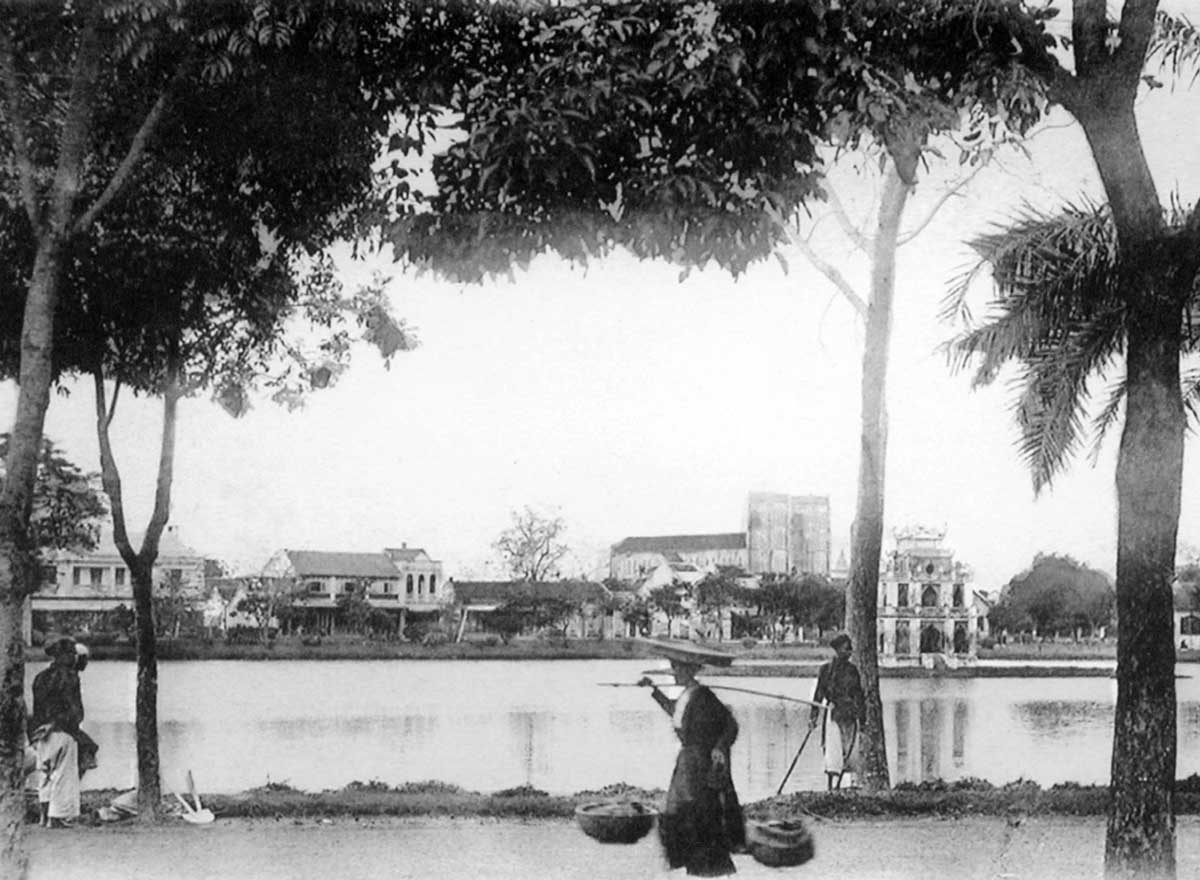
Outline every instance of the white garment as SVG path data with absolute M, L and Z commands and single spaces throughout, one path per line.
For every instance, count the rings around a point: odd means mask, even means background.
M 39 802 L 49 804 L 48 814 L 51 819 L 76 819 L 80 814 L 80 787 L 77 745 L 75 738 L 69 734 L 58 730 L 52 730 L 36 742 L 37 763 L 41 773 L 39 792 Z
M 829 774 L 840 774 L 853 771 L 852 755 L 857 742 L 857 735 L 853 737 L 849 744 L 844 741 L 841 725 L 833 721 L 826 711 L 824 722 L 824 771 Z

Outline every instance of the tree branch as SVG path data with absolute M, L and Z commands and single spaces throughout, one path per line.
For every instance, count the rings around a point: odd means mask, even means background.
M 820 257 L 811 246 L 808 241 L 797 236 L 793 236 L 792 241 L 814 267 L 832 283 L 856 312 L 860 318 L 865 319 L 868 313 L 868 307 L 866 302 L 858 293 L 837 267 Z
M 103 368 L 98 365 L 92 369 L 97 426 L 97 435 L 100 453 L 102 485 L 109 500 L 113 525 L 114 543 L 126 564 L 132 568 L 136 556 L 130 544 L 125 519 L 121 478 L 113 453 L 109 431 L 110 416 L 105 397 Z
M 1157 0 L 1126 0 L 1122 9 L 1118 33 L 1120 41 L 1113 58 L 1115 66 L 1123 74 L 1123 78 L 1131 78 L 1135 84 L 1142 73 L 1148 49 L 1156 27 Z
M 966 176 L 955 185 L 944 192 L 912 231 L 901 236 L 898 241 L 898 246 L 903 246 L 918 236 L 931 221 L 949 199 L 962 191 L 979 173 L 984 168 L 984 163 L 980 163 Z
M 21 199 L 36 235 L 40 232 L 42 220 L 36 185 L 35 169 L 29 151 L 29 138 L 27 121 L 20 97 L 21 92 L 15 69 L 15 61 L 11 35 L 7 29 L 0 29 L 0 71 L 4 94 L 4 110 L 11 127 L 10 137 L 16 162 Z
M 825 177 L 826 190 L 829 203 L 838 222 L 844 233 L 860 251 L 867 253 L 871 251 L 873 244 L 869 236 L 865 235 L 851 220 L 835 190 Z
M 1073 0 L 1072 19 L 1072 30 L 1076 75 L 1081 78 L 1087 78 L 1096 70 L 1102 67 L 1107 55 L 1106 42 L 1106 29 L 1107 23 L 1106 0 Z
M 84 23 L 72 69 L 67 114 L 64 122 L 50 203 L 50 230 L 52 234 L 64 234 L 71 228 L 71 216 L 81 189 L 84 160 L 88 147 L 92 114 L 94 110 L 96 86 L 102 54 L 99 30 L 102 4 L 96 3 Z
M 867 313 L 867 304 L 837 268 L 820 257 L 807 241 L 796 234 L 774 207 L 767 206 L 766 210 L 769 217 L 812 264 L 835 285 L 859 316 L 865 320 Z
M 148 112 L 131 142 L 127 152 L 102 193 L 85 213 L 80 217 L 75 226 L 75 231 L 81 233 L 87 230 L 97 217 L 121 192 L 132 177 L 137 164 L 143 156 L 147 144 L 162 116 L 167 103 L 169 92 L 169 86 L 160 93 L 154 104 Z

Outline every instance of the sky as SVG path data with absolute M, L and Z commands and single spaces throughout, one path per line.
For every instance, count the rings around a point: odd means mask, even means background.
M 355 260 L 345 248 L 335 254 L 347 285 L 384 270 L 394 311 L 417 329 L 422 344 L 385 366 L 363 345 L 346 375 L 293 413 L 262 400 L 236 421 L 206 398 L 181 403 L 171 521 L 187 544 L 243 573 L 255 572 L 279 548 L 370 552 L 404 543 L 425 548 L 454 578 L 502 578 L 493 544 L 514 511 L 529 506 L 563 516 L 572 553 L 561 573 L 602 576 L 608 546 L 627 536 L 740 531 L 751 490 L 828 495 L 832 506 L 833 556 L 848 552 L 856 483 L 862 330 L 847 304 L 798 252 L 787 253 L 789 272 L 772 260 L 735 279 L 720 271 L 694 272 L 681 281 L 679 268 L 617 254 L 583 269 L 547 257 L 510 279 L 476 286 L 451 284 L 392 263 L 388 254 Z M 1101 192 L 1082 134 L 1066 116 L 1054 115 L 1028 144 L 1030 159 L 1008 152 L 972 180 L 900 254 L 888 395 L 890 419 L 885 550 L 895 528 L 917 523 L 945 528 L 947 545 L 974 570 L 976 587 L 997 590 L 1041 552 L 1066 553 L 1108 573 L 1115 571 L 1115 432 L 1093 465 L 1085 453 L 1039 497 L 1016 451 L 1011 390 L 1003 385 L 972 391 L 968 374 L 951 375 L 939 346 L 956 331 L 937 317 L 948 283 L 970 263 L 965 239 L 1012 217 L 1025 202 L 1049 206 Z M 1147 93 L 1139 105 L 1139 124 L 1161 196 L 1176 190 L 1186 205 L 1200 196 L 1200 87 Z M 142 529 L 151 511 L 162 405 L 125 397 L 112 428 L 131 529 Z M 91 389 L 74 383 L 52 399 L 45 432 L 85 469 L 99 470 Z M 868 264 L 837 235 L 824 205 L 813 204 L 820 252 L 865 293 Z M 835 167 L 831 179 L 854 217 L 869 217 L 878 179 L 849 163 Z M 1200 467 L 1191 437 L 1185 467 L 1181 544 L 1200 548 Z M 933 162 L 905 216 L 915 225 L 958 172 L 956 162 Z M 0 424 L 11 424 L 16 398 L 13 383 L 0 384 Z M 989 293 L 985 278 L 972 293 L 979 306 Z

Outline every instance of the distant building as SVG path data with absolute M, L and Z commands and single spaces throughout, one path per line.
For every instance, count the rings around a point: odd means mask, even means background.
M 829 576 L 831 567 L 831 548 L 830 501 L 828 496 L 807 495 L 797 496 L 778 493 L 752 492 L 749 496 L 747 508 L 747 571 L 757 574 L 813 574 Z
M 586 581 L 564 580 L 540 582 L 516 581 L 452 581 L 452 590 L 458 618 L 456 640 L 461 641 L 466 634 L 486 631 L 486 615 L 513 600 L 560 600 L 572 607 L 573 613 L 563 622 L 565 635 L 574 638 L 612 636 L 613 626 L 607 607 L 612 594 L 603 584 Z
M 262 577 L 291 579 L 294 607 L 308 614 L 309 624 L 321 632 L 333 632 L 339 616 L 338 599 L 362 586 L 369 605 L 395 613 L 401 632 L 412 615 L 430 616 L 441 613 L 453 599 L 443 580 L 441 562 L 434 560 L 423 549 L 400 546 L 375 553 L 338 552 L 283 549 L 273 555 L 262 570 Z
M 1174 634 L 1173 643 L 1178 649 L 1189 650 L 1200 649 L 1200 584 L 1176 582 L 1173 589 L 1174 609 Z
M 622 581 L 637 581 L 664 565 L 685 564 L 700 569 L 715 570 L 716 566 L 734 566 L 745 569 L 747 564 L 746 535 L 742 533 L 723 533 L 717 534 L 628 537 L 612 547 L 610 555 L 610 576 Z
M 951 663 L 972 661 L 976 655 L 982 605 L 969 585 L 970 570 L 954 560 L 952 551 L 944 547 L 944 530 L 915 527 L 895 531 L 896 548 L 881 564 L 877 623 L 881 665 L 934 664 L 941 660 Z
M 30 614 L 25 629 L 27 639 L 34 628 L 44 631 L 55 627 L 55 615 L 74 612 L 72 629 L 89 627 L 89 617 L 96 618 L 121 606 L 133 610 L 131 574 L 115 544 L 111 528 L 103 529 L 95 549 L 91 551 L 55 551 L 44 566 L 41 588 L 30 599 L 28 607 Z M 156 587 L 173 581 L 185 597 L 198 601 L 204 598 L 204 557 L 182 541 L 177 526 L 168 526 L 161 536 L 158 556 L 153 569 L 153 581 Z M 129 538 L 135 550 L 140 548 L 143 535 L 130 533 Z

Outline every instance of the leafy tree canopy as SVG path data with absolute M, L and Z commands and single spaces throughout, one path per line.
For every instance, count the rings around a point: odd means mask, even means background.
M 53 550 L 93 550 L 97 544 L 101 523 L 108 513 L 95 474 L 84 472 L 68 459 L 52 441 L 45 437 L 42 443 L 30 521 L 31 545 L 43 554 Z M 0 485 L 3 484 L 10 434 L 0 432 Z
M 478 39 L 478 63 L 461 62 L 465 86 L 447 97 L 464 137 L 432 161 L 437 186 L 426 211 L 396 222 L 390 234 L 404 256 L 454 276 L 473 279 L 523 264 L 546 250 L 582 261 L 621 245 L 637 254 L 701 266 L 713 261 L 736 272 L 773 253 L 783 237 L 778 223 L 819 192 L 817 144 L 825 140 L 851 148 L 867 137 L 881 144 L 923 144 L 928 135 L 986 119 L 976 138 L 1005 127 L 1021 132 L 1041 114 L 1040 92 L 1020 60 L 1027 46 L 1045 49 L 1044 20 L 1051 15 L 1000 2 L 786 2 L 691 3 L 649 2 L 589 3 L 537 10 L 497 7 Z M 428 28 L 444 32 L 445 24 L 434 18 Z

